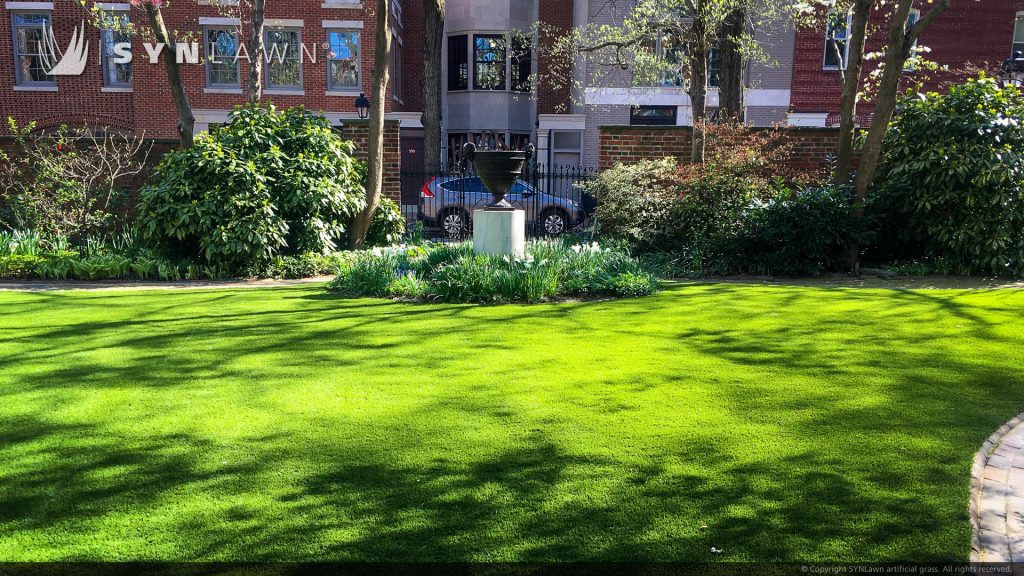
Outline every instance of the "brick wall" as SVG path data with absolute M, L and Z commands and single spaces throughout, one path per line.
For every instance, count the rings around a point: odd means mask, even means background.
M 83 76 L 57 78 L 58 91 L 14 90 L 15 79 L 11 37 L 11 10 L 3 9 L 0 13 L 0 30 L 7 30 L 0 41 L 0 118 L 11 116 L 21 122 L 36 120 L 41 129 L 61 124 L 109 126 L 156 138 L 176 138 L 178 122 L 163 64 L 151 65 L 141 38 L 133 38 L 134 72 L 133 91 L 129 93 L 103 92 L 101 67 L 98 60 L 100 33 L 94 27 L 86 26 L 86 38 L 91 46 L 89 63 Z M 311 50 L 318 49 L 316 64 L 307 59 L 303 66 L 303 87 L 305 94 L 301 96 L 268 95 L 264 98 L 281 108 L 303 105 L 312 110 L 353 114 L 356 91 L 339 96 L 327 93 L 327 62 L 324 47 L 328 35 L 322 23 L 325 19 L 362 23 L 361 35 L 362 91 L 369 91 L 374 53 L 374 35 L 376 16 L 373 2 L 365 2 L 362 8 L 324 8 L 321 0 L 291 0 L 267 3 L 266 19 L 299 19 L 303 21 L 302 42 Z M 189 99 L 194 110 L 230 110 L 246 101 L 244 94 L 217 94 L 206 91 L 204 65 L 184 64 L 183 75 Z M 200 17 L 225 17 L 215 6 L 202 5 L 196 0 L 180 0 L 164 9 L 164 17 L 170 28 L 201 43 Z M 68 43 L 75 27 L 87 18 L 93 2 L 84 7 L 76 0 L 55 0 L 52 21 L 58 43 Z M 420 45 L 420 39 L 396 25 L 403 36 L 407 71 L 419 68 L 408 64 L 412 48 Z M 418 77 L 403 82 L 405 94 L 419 93 Z M 389 111 L 403 111 L 403 106 L 392 99 L 390 85 L 386 100 Z M 145 12 L 133 7 L 129 17 L 135 22 L 147 22 Z M 243 59 L 240 66 L 243 89 L 248 75 L 248 63 Z M 248 27 L 242 26 L 242 41 L 249 35 Z M 0 127 L 0 133 L 6 133 L 6 127 Z
M 539 15 L 540 21 L 545 23 L 549 31 L 540 39 L 542 55 L 551 51 L 547 48 L 551 46 L 557 37 L 566 35 L 572 30 L 574 22 L 574 0 L 539 0 Z M 570 81 L 563 82 L 561 86 L 554 86 L 550 80 L 544 80 L 539 87 L 537 106 L 537 114 L 554 114 L 567 112 L 571 104 Z M 539 58 L 538 63 L 538 74 L 543 78 L 547 77 L 551 72 L 549 63 L 547 58 Z
M 383 194 L 401 205 L 401 159 L 399 121 L 385 121 L 384 150 L 385 159 L 384 166 L 384 173 Z M 369 142 L 369 122 L 364 120 L 345 120 L 341 132 L 344 139 L 351 141 L 356 145 L 354 156 L 361 160 L 366 161 Z
M 690 159 L 692 148 L 692 128 L 680 126 L 602 126 L 600 132 L 599 168 L 606 169 L 618 163 L 631 163 L 646 159 L 652 159 L 673 156 L 687 163 Z M 806 173 L 817 173 L 828 167 L 828 157 L 836 153 L 838 145 L 838 128 L 787 128 L 784 133 L 793 145 L 792 156 L 787 168 Z M 750 130 L 765 130 L 756 128 Z
M 1024 9 L 1022 0 L 984 0 L 980 2 L 956 2 L 932 24 L 921 37 L 920 44 L 931 49 L 928 58 L 950 68 L 954 73 L 933 76 L 925 85 L 927 90 L 938 90 L 943 83 L 962 78 L 962 74 L 955 73 L 969 67 L 982 67 L 991 73 L 998 71 L 999 64 L 1010 56 L 1016 12 Z M 797 33 L 792 84 L 791 111 L 839 113 L 842 82 L 838 70 L 823 70 L 825 42 L 824 28 L 801 28 Z M 880 52 L 884 47 L 889 26 L 882 13 L 876 11 L 871 23 L 874 33 L 868 37 L 865 53 Z M 903 83 L 906 88 L 923 77 L 924 73 L 910 73 L 905 75 Z M 870 101 L 859 105 L 859 112 L 869 116 L 874 107 Z M 866 62 L 865 76 L 877 67 L 878 60 Z M 928 9 L 929 3 L 919 0 L 916 5 L 924 14 Z M 886 13 L 891 12 L 891 6 L 886 6 Z

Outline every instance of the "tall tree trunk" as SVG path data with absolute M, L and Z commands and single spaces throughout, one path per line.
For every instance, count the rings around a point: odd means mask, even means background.
M 720 40 L 719 49 L 721 65 L 719 79 L 719 112 L 723 121 L 732 122 L 744 122 L 743 91 L 743 61 L 741 48 L 737 40 L 745 33 L 745 27 L 746 13 L 744 8 L 737 8 L 731 12 L 723 23 L 719 35 Z
M 190 148 L 194 142 L 194 129 L 195 121 L 181 74 L 181 66 L 177 63 L 175 51 L 176 44 L 163 19 L 160 7 L 146 2 L 144 8 L 147 14 L 157 42 L 165 44 L 163 58 L 172 96 L 179 118 L 179 135 L 182 148 Z
M 248 43 L 249 57 L 249 73 L 247 95 L 247 103 L 256 104 L 260 102 L 262 95 L 262 81 L 265 46 L 264 45 L 265 0 L 252 0 L 252 17 L 250 35 Z
M 386 90 L 389 79 L 389 68 L 391 59 L 392 37 L 389 19 L 389 0 L 376 0 L 376 34 L 374 62 L 371 82 L 369 120 L 369 137 L 367 166 L 368 178 L 366 190 L 366 206 L 355 218 L 350 231 L 349 242 L 351 249 L 360 249 L 365 247 L 365 240 L 374 213 L 378 207 L 383 186 L 384 136 L 386 100 Z
M 691 158 L 692 162 L 701 164 L 705 163 L 706 131 L 706 112 L 708 39 L 705 11 L 706 0 L 698 0 L 696 10 L 690 32 L 691 37 L 687 47 L 687 56 L 691 73 L 689 90 L 693 128 L 692 133 L 692 149 Z
M 441 75 L 441 58 L 443 47 L 445 12 L 445 0 L 424 0 L 423 49 L 422 102 L 423 112 L 421 118 L 424 131 L 424 170 L 429 174 L 439 173 L 441 168 L 441 126 L 442 122 L 441 101 L 442 80 Z
M 868 20 L 875 0 L 855 0 L 851 28 L 848 32 L 849 54 L 843 63 L 844 56 L 833 41 L 831 44 L 838 54 L 841 64 L 840 70 L 843 75 L 843 83 L 841 101 L 841 114 L 837 157 L 833 183 L 841 185 L 848 183 L 851 174 L 855 135 L 857 107 L 864 57 Z
M 950 6 L 950 0 L 937 0 L 928 13 L 919 19 L 913 27 L 908 29 L 907 24 L 910 12 L 913 7 L 913 0 L 899 0 L 891 24 L 882 77 L 876 96 L 876 110 L 869 129 L 861 155 L 861 161 L 855 182 L 855 200 L 861 215 L 863 210 L 862 204 L 867 198 L 876 176 L 883 150 L 883 144 L 897 103 L 900 81 L 903 75 L 907 61 L 912 55 L 914 45 L 924 30 Z
M 883 152 L 884 141 L 897 104 L 899 86 L 907 61 L 910 57 L 915 43 L 926 28 L 949 7 L 950 0 L 937 0 L 928 13 L 918 20 L 914 26 L 908 29 L 907 24 L 910 12 L 913 7 L 913 0 L 898 0 L 891 23 L 883 66 L 882 76 L 876 96 L 876 109 L 862 150 L 860 163 L 855 181 L 854 204 L 854 216 L 861 220 L 865 214 L 865 202 L 875 179 Z M 855 244 L 851 249 L 850 255 L 853 271 L 858 272 L 859 247 Z

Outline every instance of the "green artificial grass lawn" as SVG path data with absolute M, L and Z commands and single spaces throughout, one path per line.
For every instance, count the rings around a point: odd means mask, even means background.
M 967 560 L 971 540 L 967 507 L 971 459 L 985 438 L 1024 407 L 1024 290 L 928 291 L 677 283 L 655 297 L 634 300 L 502 307 L 422 305 L 336 298 L 315 287 L 250 290 L 0 293 L 0 561 L 87 560 L 622 560 L 697 561 L 782 560 Z

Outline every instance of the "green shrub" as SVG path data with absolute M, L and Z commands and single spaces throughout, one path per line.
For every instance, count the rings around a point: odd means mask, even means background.
M 584 190 L 596 199 L 597 205 L 594 217 L 598 231 L 604 235 L 625 240 L 639 250 L 648 250 L 673 246 L 679 242 L 678 231 L 673 224 L 673 216 L 682 194 L 679 183 L 676 178 L 677 164 L 674 158 L 665 158 L 658 160 L 642 160 L 634 164 L 619 164 L 600 173 L 597 178 L 583 184 Z
M 143 237 L 168 256 L 209 262 L 239 270 L 281 255 L 292 255 L 307 252 L 326 253 L 335 249 L 335 240 L 343 236 L 346 224 L 363 205 L 362 168 L 352 156 L 352 144 L 340 140 L 327 119 L 297 107 L 280 113 L 271 107 L 236 108 L 226 125 L 209 135 L 199 137 L 192 148 L 167 154 L 155 172 L 154 183 L 140 191 L 139 224 Z
M 402 214 L 400 206 L 390 198 L 382 197 L 379 205 L 373 216 L 366 238 L 366 245 L 371 247 L 388 246 L 400 243 L 405 233 L 405 218 Z
M 1024 96 L 1017 87 L 1002 87 L 993 79 L 982 77 L 951 88 L 947 94 L 908 95 L 903 101 L 886 139 L 885 157 L 879 173 L 877 199 L 870 208 L 884 220 L 884 229 L 898 233 L 883 244 L 890 248 L 885 256 L 900 259 L 937 259 L 948 263 L 952 269 L 967 272 L 1024 275 L 1024 123 Z
M 36 277 L 36 269 L 39 264 L 45 261 L 45 258 L 41 256 L 28 254 L 14 254 L 12 255 L 0 255 L 0 278 L 6 278 L 21 279 Z
M 863 235 L 852 215 L 852 194 L 848 187 L 831 186 L 827 187 L 802 189 L 791 196 L 753 204 L 745 211 L 742 238 L 734 246 L 739 271 L 761 274 L 777 274 L 794 276 L 811 275 L 842 269 L 848 261 L 848 247 L 852 240 L 864 240 Z
M 589 297 L 606 295 L 635 296 L 650 294 L 657 289 L 656 279 L 621 247 L 574 244 L 568 239 L 529 242 L 524 258 L 473 254 L 472 244 L 446 245 L 429 245 L 425 247 L 398 247 L 362 252 L 343 265 L 341 272 L 328 288 L 348 296 L 372 296 L 452 302 L 533 302 L 570 297 Z

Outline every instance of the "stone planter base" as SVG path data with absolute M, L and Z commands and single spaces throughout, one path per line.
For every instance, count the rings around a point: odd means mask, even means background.
M 517 209 L 513 210 L 483 210 L 474 210 L 473 217 L 473 229 L 474 251 L 480 254 L 506 255 L 523 256 L 525 251 L 526 225 L 525 211 Z

